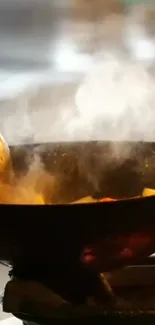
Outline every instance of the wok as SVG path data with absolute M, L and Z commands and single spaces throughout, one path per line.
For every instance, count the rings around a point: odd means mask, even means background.
M 124 265 L 132 264 L 136 261 L 146 257 L 155 252 L 155 197 L 130 199 L 133 197 L 140 196 L 144 187 L 155 188 L 155 143 L 134 143 L 86 142 L 79 143 L 40 144 L 14 147 L 10 147 L 13 166 L 15 174 L 19 176 L 27 172 L 29 164 L 38 153 L 41 158 L 42 163 L 50 175 L 54 175 L 59 181 L 59 185 L 54 190 L 48 185 L 48 191 L 44 190 L 49 202 L 49 196 L 55 205 L 34 206 L 0 205 L 1 225 L 0 250 L 0 258 L 8 261 L 18 268 L 23 270 L 29 266 L 32 271 L 32 264 L 35 270 L 42 269 L 41 265 L 45 264 L 54 270 L 67 268 L 72 265 L 81 265 L 85 268 L 94 268 L 100 271 L 104 271 Z M 95 197 L 113 197 L 121 200 L 113 202 L 86 204 L 67 204 L 83 196 L 91 195 Z

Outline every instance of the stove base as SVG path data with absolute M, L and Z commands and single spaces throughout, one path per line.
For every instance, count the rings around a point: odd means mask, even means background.
M 138 287 L 127 287 L 115 288 L 116 298 L 116 307 L 107 304 L 97 305 L 94 301 L 92 297 L 87 297 L 89 298 L 85 304 L 76 305 L 66 301 L 43 284 L 33 281 L 23 281 L 14 279 L 9 282 L 6 287 L 3 302 L 3 310 L 10 313 L 24 321 L 25 325 L 36 324 L 54 324 L 67 321 L 67 325 L 70 322 L 80 323 L 93 321 L 99 323 L 104 321 L 108 322 L 115 321 L 113 322 L 136 321 L 155 321 L 155 287 L 148 287 L 144 286 Z

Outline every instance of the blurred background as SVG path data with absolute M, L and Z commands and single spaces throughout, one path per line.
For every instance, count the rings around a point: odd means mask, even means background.
M 0 59 L 2 69 L 11 70 L 28 71 L 41 70 L 48 67 L 58 71 L 65 70 L 84 70 L 85 63 L 82 67 L 74 67 L 73 62 L 64 63 L 65 59 L 68 59 L 67 55 L 74 51 L 84 56 L 91 55 L 97 50 L 96 46 L 102 41 L 102 31 L 98 29 L 99 35 L 96 29 L 99 21 L 112 12 L 116 13 L 121 13 L 122 5 L 119 0 L 95 0 L 33 0 L 29 1 L 19 0 L 0 0 L 0 28 L 1 48 Z M 65 57 L 61 59 L 63 50 Z
M 102 132 L 96 135 L 96 122 L 92 130 L 84 133 L 86 126 L 82 127 L 82 121 L 76 133 L 77 123 L 74 118 L 78 114 L 75 103 L 76 92 L 84 77 L 99 60 L 103 61 L 104 52 L 120 55 L 142 61 L 150 67 L 154 63 L 155 51 L 154 34 L 155 26 L 154 22 L 155 10 L 154 1 L 147 1 L 115 0 L 0 0 L 0 126 L 0 130 L 10 144 L 48 141 L 100 139 L 109 138 L 109 134 Z M 88 125 L 94 125 L 90 120 Z M 141 129 L 140 136 L 144 133 Z M 110 135 L 114 130 L 110 129 Z
M 127 59 L 141 61 L 143 65 L 153 73 L 155 53 L 155 22 L 155 1 L 111 0 L 0 0 L 0 42 L 1 46 L 0 53 L 0 130 L 10 144 L 37 142 L 71 140 L 109 139 L 112 133 L 117 139 L 120 128 L 120 119 L 117 128 L 114 121 L 111 129 L 111 119 L 104 125 L 106 115 L 102 116 L 103 123 L 97 135 L 95 130 L 99 129 L 95 121 L 88 119 L 90 123 L 85 124 L 82 117 L 79 123 L 75 117 L 80 113 L 77 109 L 76 93 L 84 78 L 98 62 L 104 62 L 104 54 L 108 52 L 114 57 L 118 56 Z M 147 125 L 139 127 L 138 134 L 136 126 L 130 133 L 130 127 L 125 131 L 126 125 L 123 126 L 121 139 L 128 137 L 132 139 L 143 139 L 143 135 L 148 129 L 150 118 Z M 152 123 L 151 132 L 146 135 L 146 140 L 155 135 L 154 123 Z M 136 125 L 137 115 L 130 121 L 130 125 Z M 84 111 L 86 99 L 82 103 Z M 143 89 L 150 86 L 142 85 Z M 153 102 L 152 96 L 149 101 Z

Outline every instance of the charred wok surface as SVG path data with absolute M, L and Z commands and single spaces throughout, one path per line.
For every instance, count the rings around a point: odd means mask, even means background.
M 155 228 L 154 213 L 146 213 L 149 211 L 154 211 L 155 201 L 154 197 L 139 199 L 83 205 L 41 206 L 1 206 L 2 215 L 10 215 L 8 211 L 12 212 L 13 218 L 2 218 L 1 222 L 3 233 L 8 235 L 7 240 L 5 236 L 1 237 L 1 249 L 5 249 L 4 253 L 11 257 L 14 266 L 13 275 L 23 279 L 42 282 L 59 294 L 68 301 L 77 303 L 81 303 L 85 301 L 86 296 L 101 295 L 105 297 L 105 291 L 102 292 L 100 284 L 99 272 L 109 271 L 113 269 L 132 264 L 141 258 L 147 256 L 155 251 Z M 88 265 L 81 263 L 81 255 L 83 248 L 90 245 L 96 249 L 96 258 L 95 263 Z M 124 258 L 119 255 L 120 250 L 124 250 L 125 246 L 130 241 L 131 248 L 136 244 L 134 258 Z M 134 237 L 139 235 L 142 240 L 142 245 L 139 253 L 138 248 L 139 241 L 135 241 Z M 149 242 L 145 241 L 149 238 Z
M 147 197 L 149 198 L 127 200 L 92 204 L 76 205 L 30 206 L 16 206 L 6 205 L 0 206 L 1 212 L 1 230 L 2 232 L 0 241 L 6 244 L 13 242 L 13 246 L 8 247 L 8 254 L 12 254 L 12 260 L 16 261 L 19 259 L 36 261 L 44 260 L 50 264 L 54 262 L 64 265 L 70 260 L 77 262 L 84 247 L 88 247 L 91 245 L 96 245 L 103 248 L 100 250 L 107 254 L 107 261 L 109 255 L 119 247 L 123 247 L 124 242 L 128 243 L 128 240 L 139 234 L 144 235 L 144 243 L 149 250 L 148 253 L 150 254 L 154 252 L 155 245 L 154 241 L 155 221 L 154 215 L 155 197 Z M 146 254 L 144 247 L 144 255 Z M 7 232 L 7 239 L 5 238 Z M 134 246 L 134 239 L 132 244 Z

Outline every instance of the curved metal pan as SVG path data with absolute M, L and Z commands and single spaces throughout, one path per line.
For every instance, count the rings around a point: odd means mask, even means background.
M 14 206 L 0 205 L 0 222 L 1 226 L 0 249 L 0 259 L 6 259 L 17 265 L 39 265 L 43 263 L 47 265 L 67 267 L 74 264 L 80 263 L 84 266 L 105 270 L 122 265 L 128 265 L 155 252 L 155 212 L 155 197 L 128 199 L 132 196 L 141 195 L 144 186 L 155 188 L 155 143 L 117 143 L 93 142 L 87 143 L 47 144 L 17 147 L 10 148 L 14 171 L 19 176 L 26 173 L 31 162 L 37 154 L 48 173 L 59 179 L 60 185 L 52 193 L 52 187 L 47 189 L 51 196 L 51 200 L 57 205 L 43 206 Z M 114 197 L 118 199 L 125 197 L 127 199 L 114 202 L 87 204 L 69 205 L 68 203 L 89 194 L 102 197 Z
M 147 257 L 155 251 L 155 197 L 147 197 L 128 200 L 123 200 L 112 202 L 85 204 L 38 206 L 24 206 L 0 205 L 0 222 L 1 226 L 0 247 L 0 259 L 7 260 L 14 264 L 35 264 L 44 263 L 53 267 L 64 266 L 71 264 L 81 263 L 86 266 L 90 267 L 94 267 L 102 271 L 124 265 L 132 264 L 135 260 Z M 90 250 L 90 255 L 96 256 L 88 263 L 83 257 Z M 133 254 L 128 254 L 130 249 Z

